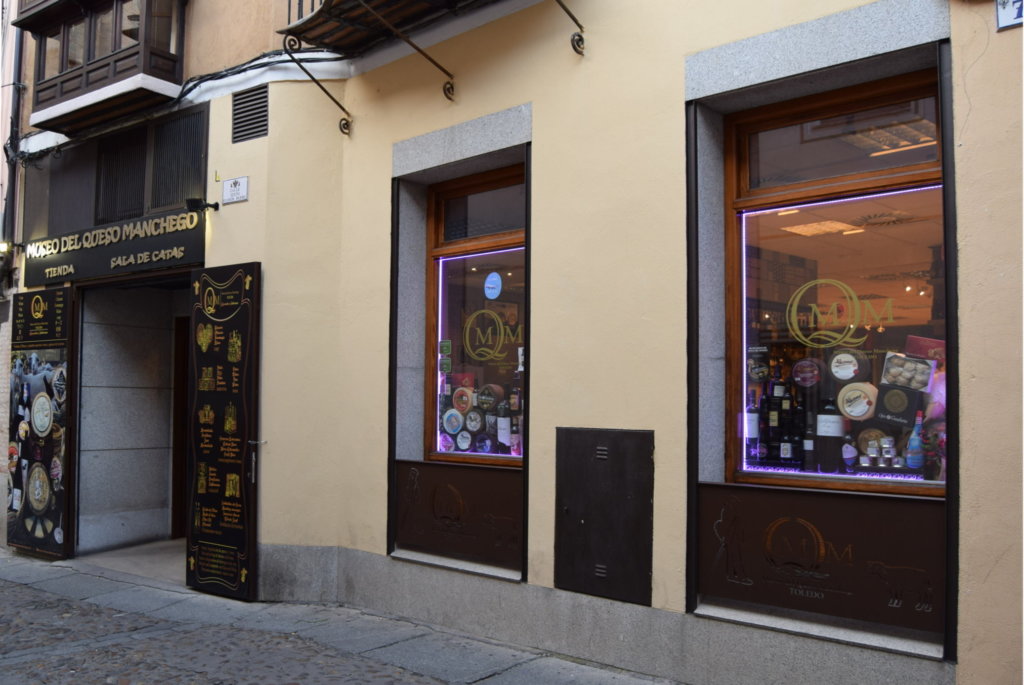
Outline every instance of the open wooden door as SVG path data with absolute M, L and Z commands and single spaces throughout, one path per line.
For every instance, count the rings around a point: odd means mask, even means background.
M 189 368 L 188 513 L 187 585 L 203 592 L 252 601 L 257 598 L 257 478 L 261 269 L 259 262 L 192 271 Z

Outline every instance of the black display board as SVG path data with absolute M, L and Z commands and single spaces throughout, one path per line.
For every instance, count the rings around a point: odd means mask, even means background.
M 257 582 L 256 571 L 256 478 L 260 312 L 260 263 L 238 265 L 193 271 L 190 340 L 188 476 L 189 480 L 188 521 L 187 585 L 205 592 L 246 600 L 256 599 Z
M 15 294 L 13 312 L 10 393 L 9 440 L 6 470 L 10 477 L 7 506 L 7 539 L 10 546 L 47 557 L 66 558 L 70 538 L 68 508 L 69 443 L 67 428 L 69 412 L 68 326 L 71 300 L 69 288 Z
M 121 223 L 106 224 L 79 231 L 32 241 L 25 244 L 24 281 L 26 287 L 96 277 L 120 275 L 204 263 L 206 215 L 202 212 L 172 212 L 142 217 Z
M 816 491 L 740 485 L 703 483 L 698 486 L 698 590 L 702 598 L 723 598 L 941 634 L 944 629 L 945 603 L 945 502 L 937 499 Z

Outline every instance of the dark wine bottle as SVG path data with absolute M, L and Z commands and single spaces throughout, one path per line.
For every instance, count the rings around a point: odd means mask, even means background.
M 802 471 L 816 473 L 818 470 L 818 466 L 816 448 L 816 422 L 815 415 L 808 409 L 805 419 L 804 426 L 802 448 Z
M 843 467 L 842 454 L 844 432 L 843 419 L 836 406 L 834 398 L 828 397 L 824 402 L 816 418 L 816 428 L 815 451 L 818 456 L 819 471 L 823 473 L 839 473 Z

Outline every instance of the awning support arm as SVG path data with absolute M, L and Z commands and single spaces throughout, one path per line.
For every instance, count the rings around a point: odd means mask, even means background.
M 562 0 L 555 0 L 561 8 L 576 25 L 580 31 L 572 34 L 570 41 L 571 46 L 574 51 L 581 56 L 584 54 L 585 44 L 583 35 L 584 27 L 572 12 L 567 7 Z
M 301 69 L 312 82 L 318 86 L 321 90 L 345 115 L 339 122 L 339 129 L 343 135 L 349 135 L 351 129 L 352 115 L 296 57 L 292 52 L 301 48 L 301 40 L 297 37 L 293 35 L 285 35 L 283 42 L 283 48 L 288 57 Z
M 362 7 L 375 17 L 397 37 L 402 40 L 415 50 L 435 67 L 447 76 L 448 80 L 443 84 L 443 93 L 446 98 L 450 100 L 454 100 L 455 87 L 454 82 L 454 75 L 446 69 L 412 41 L 409 37 L 389 22 L 382 16 L 372 8 L 363 0 L 357 0 Z

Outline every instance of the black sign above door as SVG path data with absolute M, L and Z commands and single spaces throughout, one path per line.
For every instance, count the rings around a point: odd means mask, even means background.
M 260 263 L 194 270 L 191 287 L 188 473 L 189 482 L 188 519 L 187 585 L 205 592 L 247 600 L 256 600 L 256 550 L 258 411 L 260 312 Z
M 68 493 L 72 491 L 67 480 L 71 472 L 68 427 L 69 406 L 68 327 L 70 316 L 70 288 L 15 294 L 13 308 L 8 455 L 4 466 L 10 480 L 7 505 L 7 537 L 9 546 L 51 558 L 67 558 L 69 540 Z
M 206 218 L 203 212 L 182 212 L 153 215 L 125 222 L 97 226 L 84 230 L 32 241 L 25 245 L 24 283 L 27 287 L 97 277 L 118 275 L 204 263 Z

